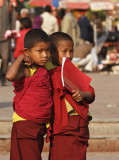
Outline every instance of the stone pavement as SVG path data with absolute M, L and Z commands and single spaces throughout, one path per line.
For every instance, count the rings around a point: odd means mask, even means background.
M 96 93 L 96 97 L 95 102 L 90 105 L 90 110 L 94 119 L 97 119 L 98 121 L 103 120 L 110 120 L 108 121 L 119 119 L 119 75 L 100 74 L 99 74 L 98 73 L 96 74 L 89 74 L 89 75 L 92 79 L 91 85 L 94 87 Z
M 97 121 L 104 120 L 114 120 L 119 119 L 119 75 L 113 75 L 105 74 L 107 75 L 96 73 L 91 73 L 87 75 L 92 78 L 92 80 L 91 85 L 95 88 L 96 96 L 95 102 L 90 105 L 90 111 L 92 115 L 94 120 L 99 120 Z M 2 119 L 6 118 L 11 119 L 12 115 L 12 103 L 14 95 L 13 90 L 12 84 L 10 82 L 9 85 L 4 87 L 0 86 L 0 119 Z
M 119 160 L 119 153 L 115 152 L 117 153 L 111 152 L 105 152 L 107 153 L 103 152 L 98 153 L 96 152 L 91 152 L 93 153 L 89 152 L 91 153 L 87 153 L 87 160 L 108 160 L 106 159 L 111 160 Z M 5 155 L 0 155 L 0 160 L 9 160 L 9 154 Z M 42 160 L 48 160 L 48 152 L 43 152 L 42 156 Z

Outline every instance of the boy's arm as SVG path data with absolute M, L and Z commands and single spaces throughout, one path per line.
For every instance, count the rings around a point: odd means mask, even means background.
M 88 92 L 84 92 L 75 90 L 72 92 L 74 94 L 72 96 L 76 102 L 79 102 L 83 100 L 87 103 L 89 104 L 93 102 L 95 98 L 95 95 L 94 90 L 90 85 L 90 90 Z
M 10 67 L 7 72 L 6 75 L 6 79 L 10 81 L 15 81 L 25 77 L 30 77 L 30 73 L 29 69 L 25 67 L 22 63 L 24 60 L 26 65 L 31 65 L 30 60 L 29 58 L 25 56 L 26 55 L 20 55 Z M 29 59 L 29 63 L 28 60 L 28 58 Z

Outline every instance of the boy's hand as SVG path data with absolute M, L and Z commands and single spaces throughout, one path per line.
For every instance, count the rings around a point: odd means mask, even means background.
M 77 90 L 73 90 L 72 92 L 73 94 L 72 95 L 73 99 L 77 102 L 79 102 L 83 100 L 83 92 Z
M 24 58 L 23 61 L 24 65 L 29 66 L 31 66 L 33 63 L 32 59 L 29 57 L 25 55 L 24 54 Z

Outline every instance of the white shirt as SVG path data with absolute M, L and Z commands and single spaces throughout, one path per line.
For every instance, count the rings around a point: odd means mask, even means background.
M 55 17 L 49 13 L 48 12 L 44 12 L 41 16 L 43 19 L 43 21 L 42 26 L 41 26 L 44 31 L 49 35 L 51 35 L 53 33 L 58 31 L 59 30 L 58 23 L 56 17 Z

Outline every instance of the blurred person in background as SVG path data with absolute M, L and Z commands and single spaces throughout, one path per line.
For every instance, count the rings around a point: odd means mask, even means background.
M 20 21 L 20 30 L 19 35 L 16 40 L 16 45 L 13 57 L 16 59 L 19 55 L 24 54 L 24 39 L 25 35 L 32 27 L 32 23 L 29 17 L 24 17 L 26 18 L 21 18 Z
M 80 17 L 78 21 L 78 24 L 80 28 L 80 39 L 81 37 L 82 41 L 86 41 L 90 43 L 94 42 L 93 41 L 93 29 L 88 18 L 89 17 L 87 17 L 85 12 L 80 12 Z
M 79 48 L 75 51 L 77 52 L 74 52 L 74 59 L 73 57 L 72 61 L 77 68 L 79 68 L 84 72 L 90 72 L 97 71 L 98 58 L 95 50 L 96 49 L 93 45 L 92 48 L 89 53 L 88 51 L 87 53 L 86 48 L 86 46 L 82 45 L 83 46 L 79 45 L 81 46 L 76 48 Z M 84 48 L 84 49 L 81 48 L 85 47 Z
M 29 16 L 29 10 L 25 8 L 22 8 L 20 11 L 20 13 L 16 12 L 16 29 L 19 33 L 20 29 L 20 18 L 30 17 Z
M 71 9 L 67 8 L 69 9 L 66 9 L 66 11 L 61 23 L 61 32 L 63 32 L 69 34 L 72 38 L 74 42 L 74 49 L 75 49 L 79 42 L 80 35 L 80 31 L 76 20 L 72 13 Z
M 59 31 L 61 31 L 61 22 L 65 14 L 65 9 L 61 8 L 62 9 L 58 9 L 57 14 L 57 18 L 59 27 Z
M 43 8 L 41 7 L 39 7 L 35 9 L 35 17 L 33 23 L 33 28 L 36 28 L 41 29 L 42 21 L 43 23 L 43 18 L 41 16 L 42 11 L 43 13 Z
M 54 17 L 56 17 L 59 29 L 60 32 L 61 19 L 60 10 L 59 10 L 56 8 L 54 8 L 51 13 Z
M 57 18 L 57 9 L 55 7 L 51 12 L 51 14 Z
M 43 22 L 41 28 L 49 35 L 50 35 L 55 32 L 59 31 L 59 26 L 58 25 L 57 18 L 51 14 L 51 8 L 48 4 L 45 8 L 45 10 L 43 14 L 41 14 L 41 16 L 43 20 Z
M 77 67 L 82 69 L 82 71 L 87 72 L 91 72 L 93 71 L 94 59 L 94 50 L 92 55 L 92 51 L 93 35 L 93 29 L 87 16 L 86 17 L 86 13 L 84 10 L 83 12 L 79 12 L 78 20 L 78 24 L 80 29 L 80 40 L 77 47 L 74 52 L 74 59 L 73 57 L 72 61 L 75 65 Z
M 102 56 L 105 60 L 106 56 L 105 58 L 106 53 L 107 52 L 103 51 L 103 49 L 106 50 L 103 48 L 105 41 L 106 43 L 107 37 L 108 39 L 108 34 L 107 33 L 104 29 L 103 25 L 102 24 L 102 20 L 97 12 L 94 12 L 93 15 L 93 23 L 94 33 L 95 41 L 94 39 L 95 43 L 95 46 L 93 46 L 97 49 L 95 49 L 96 53 L 97 54 L 99 59 L 101 59 Z
M 30 17 L 29 16 L 29 10 L 26 8 L 22 8 L 20 11 L 20 18 Z
M 15 8 L 11 5 L 9 0 L 0 0 L 0 57 L 2 61 L 1 65 L 0 74 L 1 78 L 1 82 L 3 86 L 6 85 L 5 75 L 8 67 L 8 64 L 10 56 L 10 39 L 5 39 L 5 32 L 9 30 L 14 30 L 15 28 L 15 22 L 16 18 L 15 13 Z
M 19 32 L 20 30 L 20 20 L 19 22 L 20 16 L 18 12 L 16 12 L 16 31 Z

